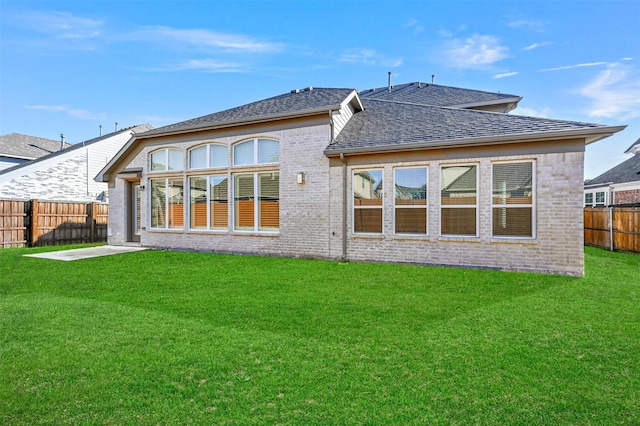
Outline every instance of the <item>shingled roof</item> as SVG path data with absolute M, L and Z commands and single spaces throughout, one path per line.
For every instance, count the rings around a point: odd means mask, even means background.
M 41 157 L 60 150 L 61 141 L 53 140 L 39 137 L 16 133 L 9 134 L 0 136 L 0 156 L 4 156 L 29 160 Z M 65 142 L 65 148 L 71 145 Z
M 309 112 L 334 109 L 339 108 L 341 104 L 355 89 L 347 89 L 315 88 L 311 87 L 303 89 L 296 90 L 280 95 L 222 111 L 158 128 L 144 134 L 146 136 L 192 130 L 214 126 L 222 126 L 226 124 L 263 120 L 273 117 Z
M 354 115 L 336 139 L 324 152 L 328 155 L 336 155 L 340 153 L 354 153 L 376 151 L 391 151 L 422 147 L 426 148 L 456 144 L 465 142 L 472 143 L 490 142 L 497 139 L 518 138 L 535 135 L 572 132 L 599 133 L 611 128 L 602 125 L 582 122 L 557 120 L 454 108 L 420 105 L 369 99 L 363 99 L 364 111 Z
M 631 182 L 640 181 L 640 153 L 639 153 L 593 179 L 585 181 L 585 186 L 603 185 L 606 184 Z
M 415 82 L 388 87 L 383 87 L 366 90 L 359 92 L 359 96 L 364 100 L 368 99 L 375 100 L 385 100 L 416 104 L 420 105 L 443 106 L 447 106 L 460 108 L 490 104 L 519 102 L 521 97 L 514 95 L 497 93 L 453 87 L 430 84 L 419 82 Z

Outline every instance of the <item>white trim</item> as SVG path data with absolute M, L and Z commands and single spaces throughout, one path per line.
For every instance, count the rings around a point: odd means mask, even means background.
M 490 219 L 491 236 L 492 240 L 533 240 L 537 238 L 537 217 L 536 213 L 537 189 L 537 162 L 532 158 L 531 160 L 515 160 L 493 161 L 491 163 L 490 203 L 491 212 Z M 501 164 L 517 164 L 519 163 L 531 163 L 531 180 L 531 204 L 494 204 L 493 188 L 494 178 L 494 165 Z M 494 208 L 531 208 L 531 236 L 504 236 L 494 235 L 493 222 L 493 212 Z
M 479 211 L 479 191 L 480 163 L 470 163 L 459 163 L 439 164 L 440 171 L 439 176 L 440 181 L 439 186 L 440 190 L 439 203 L 439 237 L 452 238 L 478 238 L 480 234 Z M 476 179 L 475 198 L 475 204 L 473 205 L 468 204 L 464 205 L 449 205 L 443 206 L 442 201 L 442 172 L 444 168 L 460 167 L 464 167 L 467 166 L 475 166 Z M 442 208 L 453 208 L 458 209 L 460 208 L 475 209 L 475 235 L 457 234 L 442 234 Z
M 391 192 L 393 207 L 393 227 L 392 232 L 394 236 L 407 237 L 425 237 L 429 235 L 429 198 L 428 194 L 429 184 L 429 165 L 417 165 L 415 166 L 395 166 L 392 168 L 393 176 L 393 184 Z M 396 205 L 397 200 L 395 192 L 396 184 L 396 170 L 406 170 L 408 169 L 424 169 L 425 173 L 425 186 L 426 184 L 425 193 L 426 191 L 425 205 Z M 425 209 L 425 233 L 396 233 L 396 211 L 398 208 L 421 209 Z
M 384 176 L 385 172 L 384 168 L 378 167 L 372 167 L 368 168 L 364 168 L 352 169 L 351 192 L 352 221 L 351 224 L 351 234 L 355 236 L 379 236 L 384 234 L 384 197 L 385 199 Z M 356 208 L 354 200 L 355 200 L 355 177 L 356 173 L 365 171 L 369 172 L 374 171 L 381 171 L 382 187 L 380 193 L 382 196 L 380 205 L 364 206 L 360 206 L 356 209 L 380 209 L 382 221 L 381 226 L 381 232 L 357 232 L 355 229 L 355 214 Z

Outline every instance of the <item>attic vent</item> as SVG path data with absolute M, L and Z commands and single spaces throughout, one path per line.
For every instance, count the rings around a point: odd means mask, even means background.
M 314 90 L 312 86 L 310 86 L 307 88 L 297 89 L 291 90 L 291 93 L 299 93 L 308 91 L 312 91 Z

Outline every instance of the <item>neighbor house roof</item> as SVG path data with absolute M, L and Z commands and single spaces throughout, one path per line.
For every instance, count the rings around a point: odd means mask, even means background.
M 75 144 L 67 144 L 66 148 L 62 150 L 58 150 L 30 161 L 6 169 L 0 170 L 0 176 L 7 174 L 19 169 L 32 166 L 33 165 L 72 151 L 79 149 L 103 140 L 107 139 L 124 132 L 140 133 L 154 128 L 149 124 L 143 124 L 122 129 L 108 134 Z M 59 148 L 60 142 L 57 142 Z
M 162 127 L 146 133 L 142 136 L 152 136 L 163 134 L 197 130 L 234 124 L 242 124 L 253 121 L 265 121 L 270 118 L 290 117 L 296 115 L 302 115 L 339 109 L 342 102 L 346 100 L 356 90 L 350 89 L 310 88 L 294 90 L 288 93 L 229 109 Z
M 626 153 L 634 153 L 632 154 L 640 153 L 640 138 L 634 142 L 625 152 Z
M 591 186 L 621 183 L 640 181 L 640 153 L 639 153 L 605 172 L 595 178 L 585 182 L 585 186 Z
M 59 151 L 61 147 L 61 142 L 59 141 L 39 137 L 16 133 L 9 134 L 0 136 L 0 156 L 30 160 L 44 156 L 53 152 Z M 64 143 L 66 148 L 71 144 Z
M 437 85 L 420 82 L 411 83 L 388 87 L 383 87 L 366 90 L 359 92 L 361 99 L 383 100 L 394 101 L 423 105 L 442 106 L 447 106 L 459 108 L 478 107 L 478 106 L 511 103 L 516 104 L 521 100 L 520 96 L 453 87 Z
M 336 139 L 324 152 L 328 155 L 389 151 L 450 146 L 470 145 L 484 143 L 497 143 L 505 141 L 559 137 L 586 137 L 588 143 L 598 140 L 622 129 L 597 124 L 512 115 L 508 114 L 454 108 L 420 105 L 373 99 L 363 99 L 365 110 L 353 116 Z

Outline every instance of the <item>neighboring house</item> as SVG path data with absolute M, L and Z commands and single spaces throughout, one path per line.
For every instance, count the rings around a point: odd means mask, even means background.
M 12 167 L 44 156 L 58 151 L 72 145 L 59 141 L 16 133 L 9 134 L 0 136 L 0 170 Z
M 106 200 L 107 185 L 101 182 L 97 182 L 93 179 L 98 173 L 134 134 L 150 130 L 152 126 L 144 124 L 115 132 L 83 142 L 71 145 L 62 150 L 55 151 L 41 157 L 0 171 L 0 199 L 30 199 L 76 201 L 81 202 L 99 200 Z
M 358 92 L 352 89 L 307 88 L 135 135 L 95 178 L 109 184 L 110 197 L 109 244 L 120 245 L 131 243 L 154 247 L 362 261 L 453 265 L 583 275 L 583 236 L 582 193 L 585 145 L 612 135 L 625 127 L 508 115 L 521 97 L 420 83 L 413 83 Z
M 614 167 L 593 179 L 585 181 L 584 186 L 584 205 L 593 207 L 615 205 L 619 206 L 640 205 L 640 139 L 639 139 L 624 152 L 628 154 L 633 154 L 633 156 L 622 163 Z

